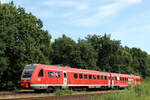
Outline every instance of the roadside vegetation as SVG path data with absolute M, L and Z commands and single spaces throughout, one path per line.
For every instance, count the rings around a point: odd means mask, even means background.
M 150 79 L 147 79 L 143 81 L 141 85 L 130 86 L 127 88 L 126 88 L 124 92 L 118 93 L 114 93 L 107 95 L 102 96 L 95 100 L 150 100 L 150 87 L 149 82 L 150 84 Z
M 54 95 L 58 96 L 67 95 L 72 95 L 73 93 L 73 91 L 71 90 L 67 90 L 69 89 L 61 90 L 59 89 L 55 91 L 54 94 Z
M 102 35 L 89 35 L 82 39 L 78 39 L 78 41 L 75 41 L 69 37 L 64 35 L 56 39 L 52 43 L 50 34 L 47 30 L 43 30 L 43 22 L 31 13 L 26 12 L 25 8 L 20 7 L 16 7 L 14 3 L 10 2 L 9 4 L 0 4 L 0 91 L 9 90 L 14 90 L 20 88 L 20 77 L 23 69 L 25 65 L 30 64 L 53 64 L 58 65 L 69 66 L 75 68 L 89 69 L 101 71 L 118 73 L 139 75 L 143 78 L 150 77 L 150 56 L 144 51 L 139 48 L 130 48 L 126 46 L 122 46 L 120 40 L 113 40 L 110 35 L 106 34 Z

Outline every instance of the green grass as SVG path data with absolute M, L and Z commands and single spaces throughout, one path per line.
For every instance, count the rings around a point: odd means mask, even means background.
M 72 90 L 68 90 L 68 89 L 63 90 L 57 89 L 59 90 L 56 90 L 54 94 L 57 96 L 66 95 L 72 95 L 73 91 Z
M 13 91 L 19 93 L 24 92 L 34 92 L 34 90 L 24 89 L 20 89 L 22 90 L 15 90 Z
M 141 85 L 130 86 L 127 88 L 126 88 L 124 92 L 118 93 L 114 93 L 107 95 L 102 96 L 95 100 L 150 100 L 150 80 L 146 80 L 144 81 L 143 81 Z

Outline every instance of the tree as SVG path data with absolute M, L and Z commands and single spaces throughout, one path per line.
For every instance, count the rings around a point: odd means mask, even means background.
M 146 71 L 145 69 L 146 73 L 145 77 L 150 77 L 150 55 L 147 55 L 146 63 L 147 67 L 146 65 Z
M 115 40 L 111 40 L 110 37 L 110 35 L 105 34 L 104 36 L 100 36 L 96 35 L 86 37 L 86 40 L 90 43 L 91 43 L 93 47 L 97 53 L 98 54 L 97 63 L 97 67 L 98 65 L 100 69 L 106 71 L 112 71 L 114 62 L 113 62 L 115 57 L 114 56 L 116 55 L 117 51 L 120 46 L 120 41 Z
M 73 59 L 73 58 L 72 54 L 75 49 L 75 45 L 76 45 L 75 41 L 74 41 L 70 38 L 65 36 L 64 34 L 63 36 L 55 40 L 53 44 L 52 45 L 53 52 L 52 55 L 52 62 L 53 64 L 57 64 L 68 65 L 68 66 L 72 63 Z
M 1 73 L 0 81 L 2 81 L 2 83 L 0 83 L 0 88 L 9 88 L 17 86 L 15 85 L 19 86 L 19 82 L 21 73 L 23 68 L 26 64 L 35 63 L 40 63 L 49 64 L 51 63 L 50 59 L 51 47 L 50 41 L 51 37 L 48 33 L 48 32 L 42 29 L 43 24 L 41 20 L 36 18 L 35 16 L 30 13 L 26 13 L 25 9 L 20 7 L 16 8 L 13 3 L 7 4 L 0 4 L 0 45 L 1 43 L 0 48 L 2 48 L 0 51 L 0 61 L 2 62 L 0 65 L 0 75 Z
M 145 77 L 147 68 L 146 62 L 147 58 L 147 53 L 138 48 L 131 48 L 131 51 L 130 52 L 132 56 L 133 60 L 132 65 L 131 65 L 135 71 L 135 73 L 138 73 L 144 77 Z
M 74 65 L 72 66 L 76 67 L 77 66 L 84 69 L 93 69 L 98 70 L 100 69 L 96 67 L 97 58 L 97 54 L 94 49 L 92 45 L 88 42 L 83 40 L 79 40 L 75 48 L 76 48 L 75 51 L 76 52 L 74 56 L 73 54 L 74 58 L 74 64 L 73 62 Z

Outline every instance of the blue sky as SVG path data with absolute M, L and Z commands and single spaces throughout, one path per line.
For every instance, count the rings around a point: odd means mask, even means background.
M 124 46 L 135 47 L 140 48 L 150 54 L 150 38 L 150 5 L 150 0 L 14 0 L 15 5 L 20 5 L 20 6 L 25 8 L 27 12 L 31 12 L 36 16 L 42 20 L 44 25 L 44 29 L 49 31 L 49 32 L 52 36 L 52 40 L 62 36 L 62 34 L 65 34 L 70 37 L 74 40 L 78 41 L 78 38 L 82 38 L 81 39 L 85 37 L 89 34 L 94 34 L 101 35 L 105 33 L 111 34 L 112 39 L 121 40 L 122 45 Z M 1 0 L 2 3 L 7 3 L 11 1 L 12 0 Z

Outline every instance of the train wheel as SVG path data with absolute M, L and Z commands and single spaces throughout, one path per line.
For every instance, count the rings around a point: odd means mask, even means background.
M 82 91 L 87 91 L 87 90 L 86 86 L 85 88 L 82 88 Z
M 47 93 L 51 93 L 54 92 L 54 88 L 50 87 L 48 87 L 46 91 Z
M 34 92 L 36 93 L 40 93 L 44 91 L 45 90 L 35 89 Z

